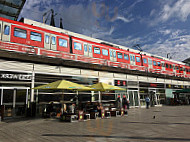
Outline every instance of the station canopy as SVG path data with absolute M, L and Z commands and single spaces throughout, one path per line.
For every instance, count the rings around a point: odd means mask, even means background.
M 26 1 L 27 0 L 0 0 L 0 17 L 3 17 L 9 19 L 17 21 L 15 20 L 17 20 L 22 9 Z

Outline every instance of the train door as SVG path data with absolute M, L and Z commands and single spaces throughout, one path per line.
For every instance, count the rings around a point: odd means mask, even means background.
M 110 61 L 117 61 L 116 55 L 116 51 L 112 49 L 109 49 L 110 57 Z
M 2 21 L 0 21 L 0 40 L 2 40 L 2 30 L 3 32 L 2 27 Z
M 173 70 L 175 76 L 176 74 L 176 70 L 175 65 L 173 65 Z
M 152 59 L 148 58 L 148 60 L 149 68 L 152 69 L 153 68 L 152 63 Z
M 3 41 L 10 41 L 11 28 L 11 24 L 6 22 L 2 22 L 2 36 L 1 36 Z
M 57 45 L 56 47 L 57 42 L 56 44 L 57 39 L 56 41 L 56 35 L 51 34 L 50 39 L 50 49 L 53 50 L 57 50 Z
M 50 50 L 50 45 L 51 47 L 50 42 L 50 34 L 49 33 L 45 33 L 45 37 L 43 38 L 45 38 L 44 43 L 44 48 Z
M 135 55 L 131 54 L 130 55 L 130 63 L 131 65 L 135 65 Z
M 84 56 L 91 57 L 92 57 L 92 45 L 90 44 L 84 43 Z
M 163 71 L 165 72 L 165 62 L 161 62 L 162 70 Z

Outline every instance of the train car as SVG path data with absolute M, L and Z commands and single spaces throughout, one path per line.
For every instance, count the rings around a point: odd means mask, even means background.
M 128 68 L 126 69 L 145 71 L 156 73 L 166 74 L 171 76 L 186 77 L 190 77 L 190 67 L 183 64 L 173 62 L 169 60 L 159 58 L 155 56 L 147 55 L 129 50 L 121 49 L 110 44 L 107 44 L 102 42 L 100 43 L 82 38 L 76 37 L 72 35 L 70 36 L 61 32 L 57 29 L 57 30 L 48 29 L 48 28 L 20 22 L 10 20 L 0 17 L 0 49 L 13 51 L 41 55 L 58 58 L 68 59 L 81 61 L 90 63 L 94 63 L 103 65 L 107 65 L 117 67 Z

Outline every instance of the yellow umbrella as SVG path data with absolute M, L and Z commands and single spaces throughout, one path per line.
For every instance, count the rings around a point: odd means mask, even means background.
M 99 91 L 99 103 L 101 101 L 100 97 L 101 95 L 100 90 L 102 92 L 116 90 L 121 90 L 125 91 L 126 89 L 111 85 L 104 83 L 100 82 L 91 86 L 88 86 L 91 88 L 95 90 L 95 91 Z
M 66 90 L 70 90 L 85 91 L 89 91 L 94 90 L 94 89 L 87 87 L 84 86 L 79 84 L 64 80 L 59 80 L 48 84 L 39 86 L 32 89 L 52 89 L 52 90 L 54 89 L 59 90 L 57 89 Z

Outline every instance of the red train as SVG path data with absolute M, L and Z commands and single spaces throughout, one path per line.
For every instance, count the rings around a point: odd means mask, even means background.
M 78 34 L 74 34 L 70 35 L 63 33 L 63 30 L 58 28 L 48 26 L 44 26 L 44 24 L 29 20 L 27 20 L 31 22 L 22 22 L 14 21 L 0 17 L 0 50 L 7 50 L 17 52 L 47 56 L 56 58 L 60 58 L 79 61 L 86 62 L 94 64 L 99 64 L 109 66 L 125 68 L 132 70 L 146 71 L 155 73 L 181 77 L 190 78 L 190 67 L 181 62 L 173 61 L 163 58 L 154 56 L 149 54 L 135 52 L 134 50 L 130 49 L 126 49 L 111 45 L 104 42 L 98 42 L 95 38 L 94 40 Z

